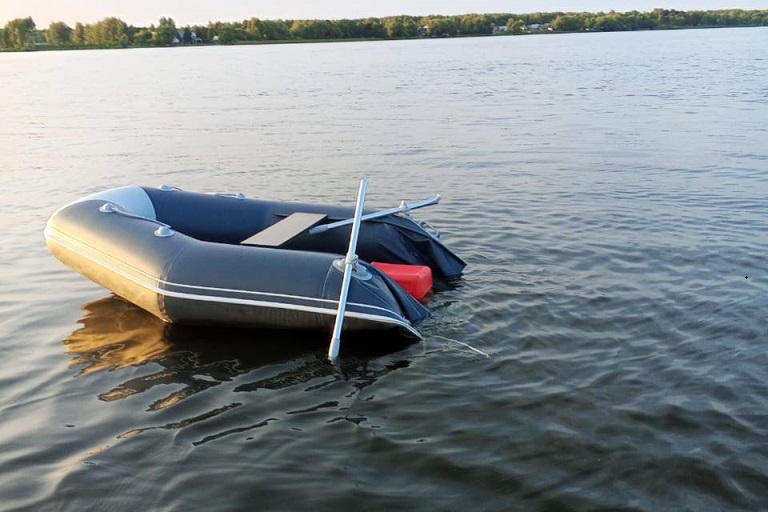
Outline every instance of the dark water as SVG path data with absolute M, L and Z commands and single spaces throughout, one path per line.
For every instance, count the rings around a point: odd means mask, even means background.
M 768 29 L 722 30 L 222 48 L 41 53 L 0 55 L 0 292 L 0 510 L 633 510 L 761 510 L 768 507 L 768 262 Z M 445 201 L 420 215 L 442 229 L 446 243 L 470 263 L 460 283 L 440 290 L 429 304 L 434 317 L 421 327 L 425 342 L 406 346 L 344 339 L 338 369 L 325 361 L 326 337 L 277 332 L 170 328 L 62 267 L 45 249 L 41 229 L 57 206 L 102 188 L 128 184 L 171 184 L 195 191 L 243 191 L 249 196 L 352 204 L 360 176 L 370 177 L 369 205 L 383 207 L 441 192 Z M 455 341 L 483 350 L 486 358 Z

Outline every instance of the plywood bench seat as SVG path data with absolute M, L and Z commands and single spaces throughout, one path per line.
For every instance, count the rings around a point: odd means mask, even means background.
M 326 218 L 327 214 L 303 213 L 297 212 L 291 214 L 274 224 L 257 233 L 245 240 L 241 242 L 241 245 L 248 245 L 270 247 L 278 247 L 297 236 L 303 233 Z

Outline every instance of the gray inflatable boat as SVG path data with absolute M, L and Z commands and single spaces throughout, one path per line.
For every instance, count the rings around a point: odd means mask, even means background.
M 167 322 L 193 324 L 217 324 L 233 326 L 330 330 L 334 323 L 344 271 L 344 256 L 350 236 L 350 226 L 324 230 L 323 226 L 353 217 L 353 208 L 312 204 L 288 203 L 247 199 L 240 195 L 215 195 L 186 192 L 175 188 L 122 187 L 97 193 L 65 206 L 51 216 L 45 230 L 46 243 L 54 256 L 77 272 Z M 449 279 L 458 277 L 466 264 L 419 224 L 403 216 L 389 215 L 362 223 L 356 248 L 360 261 L 352 275 L 344 318 L 344 332 L 395 329 L 404 335 L 421 338 L 413 325 L 430 315 L 428 310 L 391 278 L 367 262 L 429 266 L 436 278 Z

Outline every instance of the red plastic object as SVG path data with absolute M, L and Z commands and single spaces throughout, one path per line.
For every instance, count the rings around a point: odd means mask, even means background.
M 385 273 L 399 284 L 410 294 L 419 301 L 423 300 L 431 290 L 433 285 L 432 270 L 427 266 L 382 263 L 378 262 L 372 262 L 372 266 Z

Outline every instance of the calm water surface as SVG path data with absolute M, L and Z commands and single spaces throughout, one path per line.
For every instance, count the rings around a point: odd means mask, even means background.
M 768 223 L 768 29 L 752 29 L 543 36 L 366 43 L 0 54 L 0 432 L 0 510 L 556 510 L 560 511 L 759 510 L 768 508 Z M 426 341 L 411 346 L 344 347 L 339 369 L 324 361 L 326 338 L 276 332 L 170 328 L 68 270 L 47 253 L 41 233 L 47 218 L 59 205 L 100 189 L 129 184 L 170 184 L 197 191 L 239 191 L 257 197 L 352 204 L 360 176 L 371 178 L 369 205 L 383 207 L 441 192 L 445 201 L 420 215 L 442 229 L 446 243 L 470 263 L 460 283 L 440 289 L 429 304 L 435 316 L 420 327 Z M 486 358 L 452 340 L 472 345 L 490 355 Z

